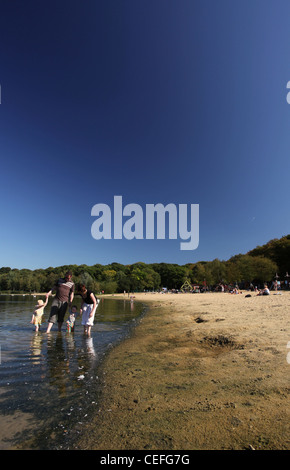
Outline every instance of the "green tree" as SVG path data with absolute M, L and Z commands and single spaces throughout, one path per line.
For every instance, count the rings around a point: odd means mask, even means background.
M 207 275 L 206 269 L 204 264 L 200 263 L 196 263 L 192 268 L 190 272 L 190 280 L 192 284 L 198 283 L 196 284 L 202 285 L 203 281 L 206 280 L 206 273 Z

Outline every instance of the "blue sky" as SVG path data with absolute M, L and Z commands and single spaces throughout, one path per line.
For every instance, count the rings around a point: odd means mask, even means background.
M 289 233 L 290 107 L 286 100 L 286 86 L 290 78 L 290 3 L 285 0 L 180 0 L 60 0 L 40 1 L 2 0 L 0 7 L 0 82 L 1 86 L 0 137 L 1 172 L 0 177 L 0 266 L 35 269 L 70 264 L 165 262 L 182 264 L 217 258 L 226 259 Z M 192 251 L 180 251 L 180 240 L 94 240 L 91 234 L 93 204 L 104 203 L 113 208 L 114 195 L 122 195 L 124 204 L 136 203 L 145 209 L 145 204 L 199 204 L 199 247 Z

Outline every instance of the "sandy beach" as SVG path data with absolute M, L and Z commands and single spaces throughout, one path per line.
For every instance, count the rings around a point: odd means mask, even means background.
M 102 369 L 103 390 L 96 414 L 92 418 L 90 425 L 82 427 L 75 449 L 120 450 L 283 450 L 290 449 L 289 417 L 290 365 L 290 291 L 261 297 L 252 292 L 250 297 L 246 297 L 249 291 L 241 294 L 217 293 L 189 294 L 135 294 L 135 301 L 141 301 L 150 307 L 130 337 L 112 350 L 104 362 Z M 127 298 L 122 295 L 115 295 L 114 298 Z

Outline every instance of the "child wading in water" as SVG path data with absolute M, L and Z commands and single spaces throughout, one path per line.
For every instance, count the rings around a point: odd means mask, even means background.
M 31 323 L 35 325 L 35 331 L 39 331 L 39 328 L 42 322 L 42 317 L 44 313 L 44 308 L 47 304 L 48 303 L 48 299 L 47 297 L 45 303 L 44 301 L 40 299 L 35 307 L 35 309 L 32 315 Z
M 90 336 L 91 331 L 91 327 L 94 323 L 94 318 L 97 306 L 99 302 L 96 298 L 93 292 L 87 289 L 85 285 L 81 284 L 79 287 L 79 292 L 82 298 L 82 302 L 80 312 L 82 315 L 82 324 L 84 327 L 84 333 Z
M 70 332 L 74 332 L 75 322 L 76 318 L 78 315 L 77 311 L 77 307 L 76 306 L 72 306 L 70 310 L 70 313 L 69 318 L 67 321 L 67 331 Z

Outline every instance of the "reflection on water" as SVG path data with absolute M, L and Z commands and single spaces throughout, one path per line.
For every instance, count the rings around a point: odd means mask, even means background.
M 24 447 L 50 449 L 60 447 L 61 437 L 68 433 L 76 423 L 80 424 L 90 419 L 92 408 L 96 411 L 99 381 L 98 366 L 106 351 L 117 342 L 123 339 L 142 312 L 142 305 L 125 301 L 102 299 L 97 310 L 91 337 L 84 336 L 80 318 L 77 319 L 74 333 L 66 333 L 64 324 L 62 333 L 57 332 L 57 326 L 48 336 L 45 332 L 51 303 L 45 309 L 44 322 L 39 332 L 34 332 L 34 326 L 29 323 L 36 299 L 31 296 L 24 296 L 0 296 L 0 345 L 1 349 L 0 382 L 0 449 L 7 449 L 24 442 Z M 76 298 L 74 303 L 80 306 L 80 301 Z

